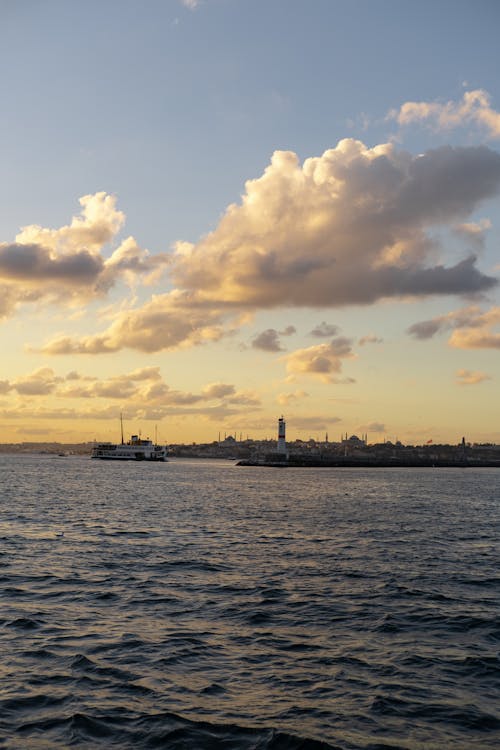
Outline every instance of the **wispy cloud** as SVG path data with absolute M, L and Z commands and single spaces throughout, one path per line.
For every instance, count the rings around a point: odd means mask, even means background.
M 485 235 L 492 225 L 490 220 L 484 218 L 477 222 L 465 222 L 461 224 L 458 224 L 453 227 L 455 234 L 462 238 L 467 244 L 473 248 L 475 252 L 479 252 L 483 249 L 485 241 Z
M 83 375 L 73 370 L 64 375 L 57 375 L 52 368 L 44 367 L 12 380 L 0 381 L 0 393 L 7 397 L 1 414 L 9 418 L 21 418 L 28 415 L 34 418 L 65 418 L 75 417 L 103 419 L 115 416 L 124 407 L 130 419 L 131 415 L 145 419 L 160 419 L 167 415 L 184 414 L 199 414 L 211 419 L 218 415 L 236 415 L 245 407 L 259 408 L 261 403 L 259 395 L 252 391 L 237 390 L 234 384 L 220 382 L 207 384 L 197 392 L 184 391 L 173 388 L 163 380 L 159 367 L 149 366 L 104 379 Z M 56 406 L 61 400 L 92 405 L 81 407 Z M 12 396 L 23 398 L 12 405 L 6 405 Z M 33 405 L 41 402 L 40 406 Z
M 374 421 L 376 422 L 371 422 L 365 425 L 363 425 L 358 428 L 360 431 L 378 434 L 384 433 L 388 430 L 384 423 Z
M 395 120 L 402 126 L 417 122 L 425 123 L 437 130 L 449 130 L 469 124 L 477 125 L 484 129 L 489 137 L 493 139 L 500 138 L 500 113 L 491 107 L 491 97 L 489 93 L 482 89 L 465 92 L 460 101 L 439 102 L 411 101 L 406 102 L 398 109 L 391 110 L 388 117 Z
M 338 335 L 339 331 L 340 330 L 338 326 L 323 321 L 311 330 L 310 335 L 317 338 L 330 338 L 334 336 Z
M 334 424 L 336 424 L 342 421 L 340 417 L 328 417 L 312 415 L 308 416 L 303 416 L 295 415 L 293 421 L 293 428 L 298 431 L 311 433 L 312 432 L 326 431 Z M 320 437 L 317 434 L 316 437 Z
M 373 334 L 369 334 L 362 337 L 358 340 L 358 345 L 363 346 L 367 344 L 379 344 L 383 343 L 383 338 L 377 336 Z
M 485 312 L 475 305 L 424 321 L 413 324 L 407 332 L 416 339 L 424 340 L 429 339 L 440 332 L 453 331 L 448 341 L 450 346 L 461 349 L 500 349 L 500 332 L 494 329 L 500 327 L 500 307 L 494 306 Z
M 457 381 L 458 385 L 474 385 L 478 384 L 487 380 L 491 380 L 490 376 L 482 372 L 475 372 L 465 369 L 461 369 L 456 373 Z
M 309 395 L 308 393 L 302 390 L 286 393 L 281 393 L 278 395 L 276 400 L 279 405 L 284 406 L 288 406 L 293 403 L 298 402 L 308 397 Z

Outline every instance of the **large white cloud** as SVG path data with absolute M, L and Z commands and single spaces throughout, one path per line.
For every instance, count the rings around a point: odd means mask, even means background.
M 156 295 L 142 307 L 121 312 L 106 332 L 75 341 L 66 337 L 47 343 L 46 352 L 94 353 L 114 351 L 126 347 L 152 351 L 193 344 L 222 337 L 229 321 L 244 313 L 279 307 L 337 307 L 356 304 L 368 305 L 387 298 L 423 297 L 429 295 L 473 295 L 493 288 L 498 280 L 479 271 L 475 255 L 454 258 L 447 266 L 444 251 L 431 234 L 435 227 L 452 229 L 467 220 L 480 202 L 497 194 L 500 187 L 500 154 L 485 147 L 444 147 L 415 156 L 388 143 L 369 148 L 359 141 L 346 138 L 319 157 L 309 158 L 301 165 L 295 153 L 277 151 L 261 178 L 248 181 L 240 204 L 231 204 L 215 229 L 196 244 L 178 242 L 170 264 L 170 276 L 176 288 L 170 293 Z
M 172 265 L 172 277 L 179 288 L 195 290 L 203 299 L 256 308 L 290 305 L 315 307 L 369 304 L 385 297 L 438 294 L 464 294 L 486 289 L 496 283 L 476 269 L 474 257 L 463 258 L 449 268 L 434 260 L 438 249 L 426 231 L 431 227 L 468 216 L 480 201 L 497 193 L 500 183 L 500 155 L 484 147 L 472 148 L 441 148 L 417 157 L 386 144 L 370 149 L 358 141 L 347 139 L 317 158 L 307 159 L 302 166 L 293 152 L 276 152 L 261 178 L 247 182 L 242 204 L 230 206 L 216 229 L 196 245 L 180 244 Z

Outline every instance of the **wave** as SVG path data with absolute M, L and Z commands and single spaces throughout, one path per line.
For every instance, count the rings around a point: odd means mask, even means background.
M 116 746 L 123 749 L 151 750 L 155 748 L 168 748 L 172 750 L 219 750 L 223 748 L 230 750 L 344 750 L 340 747 L 315 738 L 298 736 L 270 728 L 251 728 L 233 724 L 221 724 L 204 721 L 193 721 L 168 712 L 151 715 L 136 716 L 119 712 L 111 714 L 92 714 L 88 712 L 76 712 L 68 715 L 46 718 L 42 720 L 22 723 L 16 729 L 17 735 L 28 740 L 30 747 L 36 747 L 36 738 L 42 734 L 45 742 L 52 741 L 54 748 L 92 743 L 93 748 Z
M 2 660 L 0 682 L 0 745 L 16 750 L 52 750 L 69 748 L 178 748 L 184 750 L 280 750 L 341 747 L 345 750 L 411 749 L 496 750 L 500 745 L 498 574 L 498 532 L 500 528 L 497 473 L 480 473 L 472 491 L 462 472 L 296 470 L 295 474 L 252 472 L 244 475 L 209 464 L 169 464 L 168 472 L 154 475 L 145 466 L 120 469 L 77 460 L 56 466 L 49 460 L 22 458 L 11 471 L 13 488 L 23 484 L 22 498 L 7 501 L 0 493 L 0 512 L 7 516 L 0 559 Z M 45 493 L 39 493 L 40 471 L 44 476 Z M 58 544 L 50 535 L 65 530 Z

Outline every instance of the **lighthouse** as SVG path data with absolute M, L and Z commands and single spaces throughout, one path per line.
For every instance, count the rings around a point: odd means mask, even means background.
M 278 421 L 278 430 L 277 453 L 286 455 L 287 452 L 286 447 L 286 441 L 285 436 L 286 428 L 286 424 L 283 416 L 281 416 Z

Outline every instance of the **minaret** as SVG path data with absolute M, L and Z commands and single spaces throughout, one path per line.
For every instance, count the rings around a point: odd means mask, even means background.
M 285 438 L 286 424 L 282 415 L 278 421 L 278 433 L 277 452 L 281 454 L 286 454 L 286 442 Z

